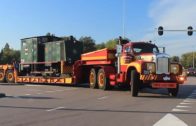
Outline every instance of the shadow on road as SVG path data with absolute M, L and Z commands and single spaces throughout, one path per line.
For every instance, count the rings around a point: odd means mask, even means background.
M 49 97 L 35 96 L 7 96 L 3 98 L 19 99 L 37 99 L 40 100 L 38 99 L 42 100 L 53 99 L 57 99 L 55 98 Z

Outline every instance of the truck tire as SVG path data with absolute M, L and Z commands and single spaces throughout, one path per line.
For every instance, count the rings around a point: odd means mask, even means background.
M 168 92 L 170 96 L 176 97 L 178 95 L 179 87 L 179 83 L 178 85 L 177 83 L 176 88 L 168 88 Z
M 5 78 L 4 71 L 2 70 L 0 70 L 0 81 L 1 83 L 5 82 Z
M 97 80 L 96 70 L 93 68 L 92 68 L 89 75 L 89 82 L 90 88 L 95 89 L 98 87 Z
M 14 83 L 15 80 L 14 75 L 14 71 L 12 70 L 8 70 L 6 73 L 6 81 L 9 83 Z
M 98 81 L 98 85 L 99 89 L 105 90 L 109 90 L 110 89 L 109 80 L 105 75 L 105 73 L 104 69 L 100 69 L 98 72 L 97 81 Z
M 134 97 L 138 96 L 139 88 L 140 87 L 139 84 L 140 86 L 139 74 L 136 70 L 132 70 L 131 73 L 131 79 L 130 83 L 131 87 L 131 95 Z

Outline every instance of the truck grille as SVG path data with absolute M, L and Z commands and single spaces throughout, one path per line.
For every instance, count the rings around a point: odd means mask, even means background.
M 164 74 L 162 73 L 167 74 L 169 73 L 169 59 L 164 57 L 160 58 L 158 58 L 157 61 L 157 72 L 155 73 L 160 74 Z

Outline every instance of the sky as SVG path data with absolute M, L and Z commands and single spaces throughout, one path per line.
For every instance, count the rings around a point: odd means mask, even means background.
M 57 36 L 66 36 L 73 35 L 78 39 L 82 36 L 90 36 L 98 43 L 104 42 L 108 40 L 116 38 L 124 35 L 132 41 L 151 41 L 159 46 L 165 46 L 167 53 L 172 56 L 175 55 L 179 56 L 184 53 L 196 50 L 195 42 L 196 38 L 196 33 L 189 37 L 186 32 L 164 32 L 164 36 L 158 36 L 156 29 L 158 26 L 162 26 L 166 29 L 187 29 L 188 26 L 192 26 L 196 29 L 195 19 L 196 21 L 196 0 L 0 0 L 0 49 L 4 47 L 5 43 L 9 43 L 12 48 L 16 49 L 20 49 L 20 39 L 28 37 L 44 35 L 49 32 L 54 34 Z

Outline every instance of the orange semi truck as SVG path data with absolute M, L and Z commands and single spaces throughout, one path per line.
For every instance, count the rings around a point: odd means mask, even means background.
M 120 39 L 116 49 L 107 49 L 107 48 L 83 54 L 81 54 L 80 60 L 77 60 L 70 64 L 62 60 L 58 62 L 54 63 L 50 62 L 41 62 L 25 63 L 21 62 L 19 70 L 14 67 L 16 65 L 0 65 L 0 82 L 17 83 L 28 83 L 35 84 L 39 83 L 44 84 L 71 84 L 71 85 L 83 83 L 89 83 L 90 88 L 96 89 L 97 88 L 105 90 L 108 90 L 115 86 L 123 86 L 131 89 L 131 94 L 133 97 L 138 96 L 139 91 L 144 87 L 147 87 L 155 89 L 163 88 L 167 88 L 170 95 L 173 96 L 177 96 L 179 89 L 179 85 L 184 83 L 185 79 L 182 75 L 183 67 L 178 63 L 172 63 L 170 60 L 169 55 L 167 55 L 163 48 L 163 52 L 160 52 L 158 47 L 154 44 L 147 42 L 130 42 Z M 24 75 L 24 71 L 20 71 L 21 67 L 28 65 L 31 67 L 35 66 L 37 64 L 45 65 L 52 64 L 50 69 L 57 74 L 46 74 L 51 72 L 45 69 L 44 74 L 28 74 L 31 73 L 35 73 L 38 71 L 31 71 L 25 74 Z M 54 65 L 56 69 L 52 69 Z

